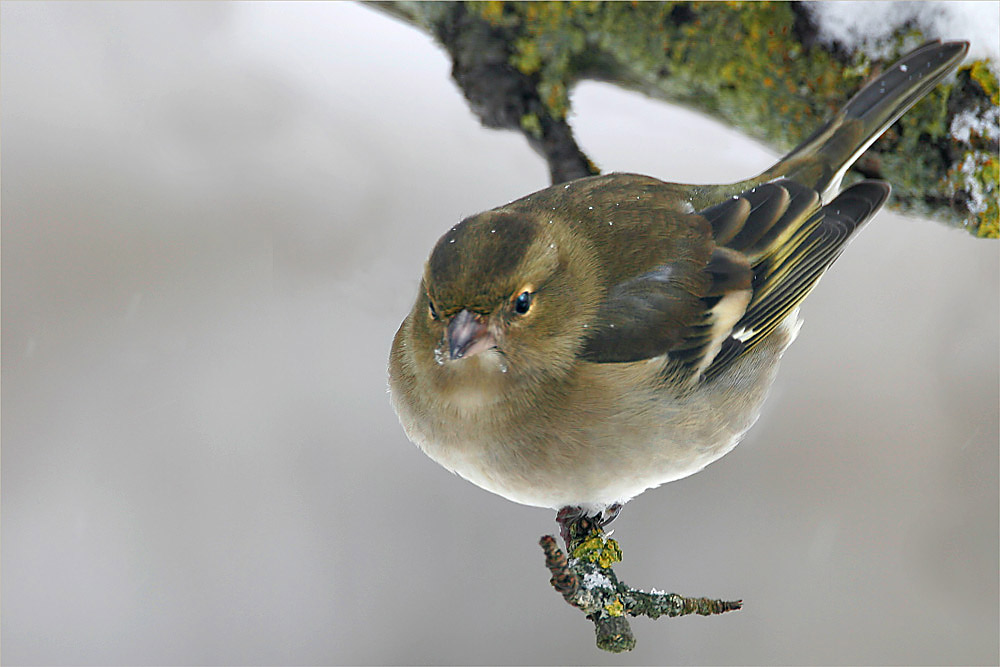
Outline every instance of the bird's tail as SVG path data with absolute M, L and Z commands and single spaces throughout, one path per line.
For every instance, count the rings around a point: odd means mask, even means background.
M 822 202 L 828 202 L 839 190 L 844 174 L 868 147 L 897 119 L 932 89 L 962 61 L 970 45 L 963 41 L 947 42 L 931 41 L 909 53 L 858 92 L 836 115 L 755 181 L 759 182 L 788 177 L 821 193 Z

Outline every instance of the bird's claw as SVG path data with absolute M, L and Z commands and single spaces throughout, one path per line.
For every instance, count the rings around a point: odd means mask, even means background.
M 572 552 L 571 542 L 578 542 L 595 530 L 601 531 L 618 516 L 622 508 L 622 504 L 616 503 L 591 516 L 582 508 L 578 506 L 567 506 L 560 509 L 557 514 L 556 521 L 560 527 L 560 534 L 568 550 Z

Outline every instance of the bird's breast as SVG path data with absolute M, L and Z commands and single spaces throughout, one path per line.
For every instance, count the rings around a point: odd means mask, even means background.
M 732 369 L 691 391 L 678 391 L 662 381 L 662 368 L 650 362 L 600 364 L 580 362 L 566 379 L 551 385 L 524 386 L 499 392 L 471 386 L 455 387 L 447 392 L 401 392 L 392 398 L 409 437 L 433 460 L 484 489 L 523 504 L 557 508 L 569 505 L 596 507 L 626 501 L 649 488 L 693 474 L 731 450 L 756 420 L 782 353 L 795 332 L 783 326 Z

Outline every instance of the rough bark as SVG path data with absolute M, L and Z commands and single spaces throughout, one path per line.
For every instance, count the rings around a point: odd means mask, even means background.
M 716 599 L 687 597 L 672 593 L 654 590 L 648 592 L 630 587 L 618 579 L 611 566 L 622 559 L 622 553 L 616 541 L 608 537 L 592 517 L 581 516 L 563 525 L 568 558 L 558 546 L 553 536 L 542 536 L 540 543 L 546 558 L 545 563 L 552 575 L 550 583 L 563 597 L 567 603 L 581 610 L 594 625 L 597 646 L 603 650 L 618 653 L 631 651 L 637 643 L 626 616 L 644 616 L 655 619 L 661 616 L 673 617 L 694 614 L 706 616 L 738 610 L 742 607 L 742 601 L 728 601 Z
M 548 162 L 553 183 L 599 172 L 577 145 L 567 120 L 572 85 L 583 79 L 602 80 L 702 111 L 780 150 L 789 150 L 845 102 L 870 76 L 925 39 L 913 25 L 899 29 L 884 61 L 818 41 L 810 13 L 798 3 L 636 3 L 373 2 L 369 4 L 431 32 L 452 57 L 454 78 L 485 126 L 518 130 Z M 998 85 L 992 70 L 983 61 L 966 64 L 897 122 L 856 164 L 853 175 L 888 180 L 893 186 L 892 207 L 964 228 L 979 236 L 998 237 Z

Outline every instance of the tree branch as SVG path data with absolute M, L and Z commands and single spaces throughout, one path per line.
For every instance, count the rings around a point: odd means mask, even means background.
M 789 150 L 841 106 L 868 79 L 902 53 L 926 40 L 916 27 L 906 24 L 893 35 L 891 53 L 883 60 L 818 42 L 810 13 L 799 3 L 744 3 L 735 8 L 728 3 L 600 3 L 404 2 L 369 3 L 430 32 L 452 56 L 454 78 L 485 127 L 519 130 L 548 163 L 553 183 L 600 172 L 576 144 L 567 119 L 572 85 L 583 79 L 602 80 L 700 110 L 780 150 Z M 927 216 L 983 236 L 998 237 L 1000 229 L 997 120 L 999 116 L 997 78 L 981 60 L 960 68 L 954 82 L 942 84 L 894 125 L 856 164 L 853 177 L 880 178 L 893 184 L 892 206 L 905 212 Z
M 552 536 L 543 536 L 540 540 L 546 564 L 552 575 L 550 582 L 569 604 L 580 609 L 595 625 L 597 647 L 607 651 L 619 653 L 633 650 L 636 642 L 626 616 L 673 617 L 693 614 L 714 615 L 740 609 L 743 601 L 727 601 L 704 598 L 690 598 L 675 594 L 653 590 L 648 592 L 632 588 L 620 581 L 612 568 L 613 563 L 621 561 L 622 553 L 616 541 L 607 537 L 593 517 L 582 516 L 564 526 L 567 551 L 573 556 L 568 559 Z

